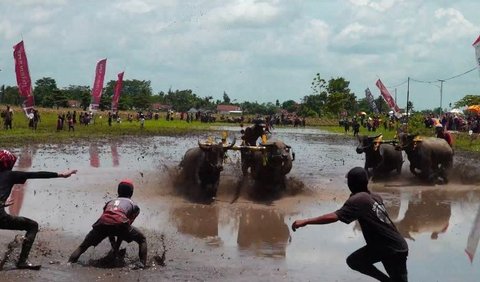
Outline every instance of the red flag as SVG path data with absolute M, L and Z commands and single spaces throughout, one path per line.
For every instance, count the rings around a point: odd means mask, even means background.
M 118 108 L 118 105 L 121 92 L 122 88 L 123 78 L 124 72 L 122 72 L 118 74 L 118 78 L 114 89 L 114 95 L 113 95 L 111 108 L 112 112 L 116 112 Z
M 28 63 L 23 41 L 21 41 L 12 48 L 14 48 L 13 57 L 14 55 L 16 78 L 20 96 L 24 98 L 24 109 L 28 109 L 34 107 L 34 102 L 31 83 L 31 79 L 29 74 Z
M 95 75 L 95 79 L 92 91 L 92 101 L 90 107 L 92 110 L 96 110 L 99 106 L 103 88 L 104 78 L 106 70 L 106 60 L 108 59 L 103 59 L 98 62 L 96 68 Z
M 399 108 L 396 104 L 390 93 L 389 93 L 387 89 L 383 84 L 379 78 L 376 83 L 376 85 L 380 90 L 381 94 L 388 105 L 394 112 L 398 114 L 400 113 L 400 109 Z
M 476 56 L 476 60 L 479 67 L 480 67 L 480 35 L 477 39 L 472 45 L 475 49 Z

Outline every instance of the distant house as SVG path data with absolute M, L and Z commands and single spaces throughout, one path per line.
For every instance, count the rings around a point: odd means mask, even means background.
M 172 109 L 172 105 L 168 105 L 159 103 L 152 103 L 150 107 L 151 107 L 152 110 L 163 111 L 173 110 Z
M 240 106 L 232 105 L 224 105 L 220 104 L 219 106 L 218 104 L 216 110 L 218 114 L 224 114 L 237 113 L 241 112 L 241 110 Z
M 81 101 L 77 100 L 67 100 L 67 106 L 70 108 L 79 108 L 81 105 Z

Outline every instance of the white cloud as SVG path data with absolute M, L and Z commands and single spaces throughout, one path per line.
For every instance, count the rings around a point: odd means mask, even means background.
M 119 9 L 120 11 L 130 13 L 137 13 L 141 14 L 151 12 L 154 8 L 153 6 L 145 1 L 139 0 L 129 0 L 125 1 L 121 1 L 114 4 L 115 8 Z
M 276 20 L 281 15 L 281 10 L 278 5 L 278 1 L 266 1 L 244 0 L 237 0 L 230 2 L 225 2 L 228 4 L 213 9 L 207 16 L 207 20 L 213 24 L 220 25 L 257 26 L 262 26 Z
M 470 36 L 478 30 L 478 26 L 476 26 L 466 19 L 461 12 L 455 9 L 451 8 L 446 9 L 442 8 L 436 10 L 434 14 L 435 18 L 439 20 L 439 24 L 435 25 L 431 35 L 428 42 L 434 43 L 444 41 L 451 41 L 456 38 L 462 38 L 460 37 Z
M 397 2 L 402 2 L 404 1 L 388 0 L 350 0 L 351 3 L 357 6 L 361 6 L 370 8 L 380 12 L 384 12 L 392 8 L 396 3 Z

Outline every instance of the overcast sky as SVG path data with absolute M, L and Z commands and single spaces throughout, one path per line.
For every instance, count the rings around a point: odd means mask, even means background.
M 200 97 L 210 96 L 222 100 L 224 90 L 232 100 L 266 102 L 293 100 L 300 102 L 305 95 L 312 94 L 310 86 L 316 72 L 326 79 L 343 77 L 350 81 L 350 87 L 357 97 L 363 98 L 365 88 L 369 87 L 376 98 L 380 94 L 374 82 L 380 77 L 387 87 L 398 85 L 397 94 L 399 107 L 406 107 L 407 77 L 428 82 L 448 78 L 465 72 L 475 67 L 474 49 L 471 45 L 480 34 L 480 2 L 476 0 L 433 0 L 427 1 L 378 0 L 323 1 L 277 0 L 119 0 L 113 1 L 93 0 L 0 0 L 0 84 L 16 85 L 12 46 L 24 39 L 32 81 L 45 77 L 53 77 L 60 88 L 70 85 L 93 85 L 95 62 L 107 57 L 107 69 L 105 81 L 115 80 L 117 73 L 125 70 L 125 79 L 150 80 L 154 92 L 191 88 Z M 478 69 L 443 84 L 443 107 L 469 94 L 480 94 L 480 75 Z M 440 83 L 428 84 L 410 81 L 410 97 L 416 109 L 433 108 L 440 106 Z

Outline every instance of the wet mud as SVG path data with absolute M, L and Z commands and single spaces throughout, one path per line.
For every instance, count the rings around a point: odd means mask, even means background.
M 346 171 L 355 166 L 363 166 L 365 156 L 355 153 L 356 140 L 314 129 L 279 128 L 274 130 L 273 136 L 292 146 L 296 156 L 291 172 L 287 176 L 285 189 L 273 194 L 265 193 L 251 179 L 242 177 L 239 152 L 228 152 L 215 198 L 206 201 L 198 188 L 181 185 L 178 166 L 186 150 L 197 145 L 197 141 L 227 130 L 230 136 L 239 135 L 238 128 L 224 127 L 217 133 L 203 133 L 189 136 L 136 138 L 87 144 L 49 145 L 11 149 L 19 156 L 16 170 L 43 170 L 62 171 L 68 168 L 79 169 L 78 174 L 68 179 L 29 180 L 26 184 L 16 186 L 12 194 L 15 204 L 7 208 L 7 212 L 37 220 L 41 226 L 29 260 L 43 265 L 40 271 L 16 270 L 14 266 L 21 246 L 11 242 L 20 231 L 0 230 L 0 258 L 5 258 L 1 279 L 13 281 L 181 281 L 371 281 L 365 277 L 349 269 L 344 260 L 348 255 L 365 244 L 358 225 L 338 223 L 326 226 L 310 226 L 293 233 L 289 227 L 295 219 L 315 216 L 338 209 L 349 196 L 345 178 Z M 455 157 L 451 180 L 448 185 L 426 185 L 417 180 L 408 170 L 408 161 L 403 164 L 402 175 L 372 182 L 369 187 L 384 198 L 390 216 L 409 244 L 408 270 L 410 281 L 477 281 L 480 271 L 477 248 L 480 237 L 480 178 L 478 174 L 478 157 L 459 153 Z M 123 254 L 112 260 L 108 239 L 83 254 L 77 264 L 66 264 L 68 257 L 82 241 L 100 215 L 104 203 L 116 196 L 116 184 L 127 176 L 135 181 L 134 200 L 142 209 L 134 224 L 146 235 L 148 246 L 148 268 L 140 270 L 135 267 L 138 257 L 138 245 L 122 243 Z

